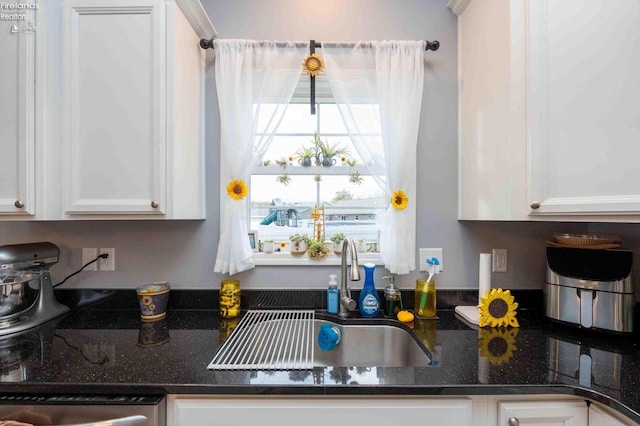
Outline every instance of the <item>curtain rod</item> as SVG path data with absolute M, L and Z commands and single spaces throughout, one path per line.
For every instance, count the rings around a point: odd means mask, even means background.
M 439 41 L 428 41 L 427 39 L 426 44 L 425 51 L 434 51 L 438 50 L 440 45 Z M 200 39 L 200 47 L 204 49 L 213 49 L 213 38 L 211 39 Z M 354 42 L 343 43 L 337 42 L 324 42 L 328 46 L 334 46 L 338 44 L 342 44 L 347 47 L 348 46 L 354 46 L 357 44 Z M 314 48 L 322 48 L 322 43 L 320 42 L 315 42 Z M 279 46 L 284 46 L 286 42 L 277 42 L 276 44 Z

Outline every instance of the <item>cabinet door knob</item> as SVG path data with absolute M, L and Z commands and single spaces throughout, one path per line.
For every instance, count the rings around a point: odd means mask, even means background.
M 508 425 L 511 426 L 519 426 L 519 422 L 518 418 L 514 417 L 512 417 L 508 419 Z
M 151 207 L 154 208 L 154 209 L 159 207 L 159 203 L 156 201 L 152 201 L 151 203 Z
M 17 208 L 22 209 L 24 207 L 24 203 L 20 200 L 16 200 L 14 203 L 14 206 Z
M 530 204 L 531 209 L 537 209 L 542 205 L 537 201 L 535 201 Z

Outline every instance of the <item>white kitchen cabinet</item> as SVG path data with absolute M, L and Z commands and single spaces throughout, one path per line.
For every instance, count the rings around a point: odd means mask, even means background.
M 238 425 L 289 426 L 324 426 L 328 424 L 364 424 L 374 426 L 404 425 L 424 423 L 445 426 L 473 425 L 472 400 L 468 398 L 418 398 L 404 397 L 376 398 L 370 397 L 364 398 L 276 397 L 263 396 L 259 398 L 201 397 L 172 395 L 168 398 L 167 419 L 167 426 L 198 425 L 202 426 L 228 424 Z
M 502 426 L 536 425 L 543 426 L 588 426 L 589 422 L 588 407 L 586 401 L 561 401 L 549 400 L 547 401 L 504 401 L 498 402 L 498 420 L 496 424 Z
M 0 51 L 2 55 L 0 62 L 0 92 L 2 96 L 0 103 L 0 150 L 2 162 L 0 166 L 0 217 L 9 216 L 21 218 L 33 216 L 35 212 L 35 175 L 36 171 L 35 154 L 35 69 L 36 55 L 35 50 L 36 34 L 33 30 L 37 26 L 35 9 L 21 9 L 11 13 L 26 19 L 12 21 L 6 20 L 0 21 Z
M 199 47 L 199 38 L 210 38 L 214 31 L 199 2 L 162 0 L 63 0 L 61 4 L 61 89 L 62 121 L 60 148 L 60 209 L 50 214 L 61 219 L 204 219 L 204 97 L 205 51 Z
M 611 413 L 604 408 L 592 403 L 589 407 L 589 426 L 625 426 L 636 425 L 638 424 L 627 419 L 620 415 L 615 415 Z
M 470 1 L 459 17 L 460 129 L 459 152 L 459 218 L 474 220 L 535 220 L 640 222 L 640 168 L 636 166 L 640 153 L 640 105 L 637 100 L 640 96 L 640 57 L 634 54 L 640 44 L 640 2 L 603 2 L 599 0 L 560 2 L 549 0 L 524 1 L 494 0 L 489 2 Z

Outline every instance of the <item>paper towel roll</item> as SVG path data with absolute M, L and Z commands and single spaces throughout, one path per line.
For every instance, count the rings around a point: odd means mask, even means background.
M 492 255 L 489 253 L 481 253 L 479 261 L 479 299 L 485 296 L 486 292 L 491 290 L 491 279 L 492 259 Z

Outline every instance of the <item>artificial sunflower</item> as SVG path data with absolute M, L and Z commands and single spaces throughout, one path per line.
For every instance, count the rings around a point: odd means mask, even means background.
M 308 55 L 303 59 L 302 63 L 302 67 L 305 72 L 310 76 L 314 77 L 318 75 L 323 72 L 325 68 L 324 61 L 322 58 L 314 53 Z
M 508 329 L 504 328 L 493 328 L 489 329 L 480 329 L 479 334 L 480 334 L 478 342 L 479 354 L 490 363 L 494 365 L 499 365 L 509 361 L 517 350 L 516 339 L 518 332 L 517 328 Z
M 398 210 L 403 210 L 407 207 L 409 200 L 409 199 L 405 192 L 401 190 L 398 190 L 393 193 L 391 200 L 391 206 Z
M 232 199 L 237 200 L 243 199 L 247 196 L 249 191 L 247 186 L 244 180 L 239 179 L 230 181 L 226 188 L 228 194 Z
M 509 290 L 495 289 L 486 292 L 485 296 L 480 298 L 480 304 L 478 305 L 480 317 L 479 320 L 479 326 L 482 327 L 488 326 L 493 327 L 505 326 L 520 327 L 516 318 L 518 303 L 514 301 L 514 297 L 511 295 Z

